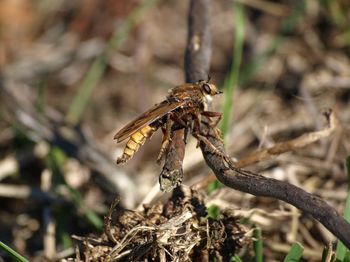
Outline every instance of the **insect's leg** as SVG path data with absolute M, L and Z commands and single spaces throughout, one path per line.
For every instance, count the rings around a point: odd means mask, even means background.
M 170 116 L 172 120 L 181 126 L 185 128 L 186 126 L 187 128 L 187 124 L 186 121 L 185 121 L 179 117 L 175 112 L 174 114 L 170 114 L 172 115 Z
M 194 111 L 191 115 L 192 117 L 193 123 L 192 121 L 193 125 L 193 133 L 201 133 L 201 125 L 200 127 L 201 120 L 201 116 L 199 112 L 198 111 Z
M 185 144 L 187 144 L 188 134 L 189 136 L 190 130 L 191 128 L 189 124 L 187 125 L 186 126 L 184 130 L 184 140 Z
M 201 113 L 203 114 L 202 115 L 207 117 L 208 121 L 209 121 L 208 125 L 213 128 L 213 129 L 215 133 L 216 138 L 219 138 L 221 140 L 222 135 L 220 131 L 217 127 L 218 124 L 222 118 L 222 113 L 218 112 L 209 111 L 205 111 Z M 217 119 L 213 122 L 209 119 L 213 117 L 217 117 Z
M 184 141 L 186 145 L 187 142 L 188 134 L 190 130 L 190 128 L 191 128 L 189 124 L 190 124 L 190 121 L 184 120 L 179 117 L 175 112 L 173 115 L 172 113 L 171 119 L 178 124 L 183 127 L 184 127 L 185 131 L 184 129 Z
M 212 127 L 216 127 L 218 123 L 219 123 L 222 118 L 222 113 L 218 112 L 210 111 L 204 111 L 201 113 L 204 117 L 205 115 L 210 121 L 210 118 L 214 117 L 218 117 L 217 118 L 212 124 Z
M 171 140 L 171 127 L 172 129 L 170 114 L 168 114 L 167 117 L 165 127 L 166 128 L 162 128 L 163 134 L 162 144 L 161 147 L 160 152 L 157 159 L 157 163 L 161 163 L 160 162 L 167 151 Z
M 192 133 L 195 138 L 197 138 L 197 146 L 195 147 L 199 147 L 200 139 L 198 137 L 201 133 L 201 124 L 200 126 L 201 120 L 201 114 L 200 116 L 199 112 L 195 112 L 192 114 L 193 118 L 193 131 Z
M 193 135 L 198 141 L 198 143 L 202 142 L 207 145 L 207 146 L 211 148 L 213 154 L 215 154 L 221 157 L 228 163 L 232 163 L 232 161 L 229 156 L 225 154 L 212 144 L 206 137 L 202 135 L 197 133 L 193 133 Z

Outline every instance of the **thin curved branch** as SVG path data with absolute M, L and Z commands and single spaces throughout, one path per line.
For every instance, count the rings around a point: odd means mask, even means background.
M 293 139 L 275 144 L 274 146 L 257 151 L 245 157 L 240 159 L 233 165 L 238 168 L 243 168 L 252 164 L 271 159 L 275 158 L 281 154 L 295 150 L 299 148 L 305 147 L 322 139 L 329 136 L 335 132 L 339 126 L 338 121 L 334 113 L 329 109 L 324 112 L 328 125 L 322 130 L 314 131 L 309 133 L 305 133 L 300 136 Z M 214 174 L 210 174 L 204 179 L 195 185 L 193 188 L 198 189 L 203 188 L 207 188 L 208 184 L 216 180 L 216 176 Z
M 202 143 L 201 142 L 200 146 L 206 162 L 213 171 L 220 182 L 229 187 L 237 190 L 258 196 L 270 197 L 284 201 L 296 207 L 305 213 L 310 215 L 322 224 L 348 247 L 350 247 L 350 224 L 346 222 L 344 218 L 338 214 L 336 210 L 318 197 L 307 192 L 300 188 L 286 182 L 270 178 L 265 177 L 255 173 L 229 165 L 223 158 L 213 153 L 211 148 Z M 211 143 L 224 153 L 224 148 L 222 142 L 213 136 L 215 135 L 211 130 L 212 136 L 207 137 Z

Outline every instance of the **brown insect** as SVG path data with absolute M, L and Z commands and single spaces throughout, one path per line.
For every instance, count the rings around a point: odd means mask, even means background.
M 200 80 L 198 83 L 187 83 L 177 86 L 170 90 L 170 93 L 165 100 L 150 109 L 128 124 L 117 133 L 114 137 L 118 143 L 128 138 L 128 140 L 122 156 L 117 159 L 117 164 L 126 162 L 131 159 L 141 146 L 145 143 L 146 139 L 151 137 L 160 127 L 163 132 L 163 139 L 161 149 L 157 161 L 161 160 L 168 147 L 172 131 L 178 128 L 185 128 L 185 141 L 189 131 L 200 141 L 210 143 L 200 131 L 201 116 L 207 117 L 214 127 L 221 120 L 221 113 L 218 112 L 206 111 L 207 105 L 207 101 L 212 99 L 213 96 L 221 93 L 214 84 L 210 84 L 209 81 Z M 210 119 L 212 117 L 218 117 L 213 124 Z

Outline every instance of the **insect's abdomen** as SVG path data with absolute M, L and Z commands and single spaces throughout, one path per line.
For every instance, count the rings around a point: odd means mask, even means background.
M 131 159 L 141 146 L 145 143 L 146 139 L 152 136 L 153 134 L 157 129 L 156 127 L 153 127 L 149 125 L 140 129 L 131 135 L 125 147 L 123 154 L 120 158 L 117 159 L 117 164 L 124 163 Z

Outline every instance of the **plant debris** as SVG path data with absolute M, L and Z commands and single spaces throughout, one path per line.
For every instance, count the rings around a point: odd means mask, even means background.
M 91 238 L 75 237 L 83 242 L 85 261 L 114 261 L 118 260 L 127 261 L 208 261 L 214 259 L 221 261 L 229 258 L 251 242 L 248 229 L 239 224 L 239 218 L 234 216 L 232 212 L 224 211 L 215 218 L 209 217 L 203 199 L 196 191 L 177 188 L 170 199 L 164 204 L 144 205 L 143 211 L 134 211 L 123 209 L 113 204 L 108 215 L 105 220 L 105 233 L 98 238 Z

